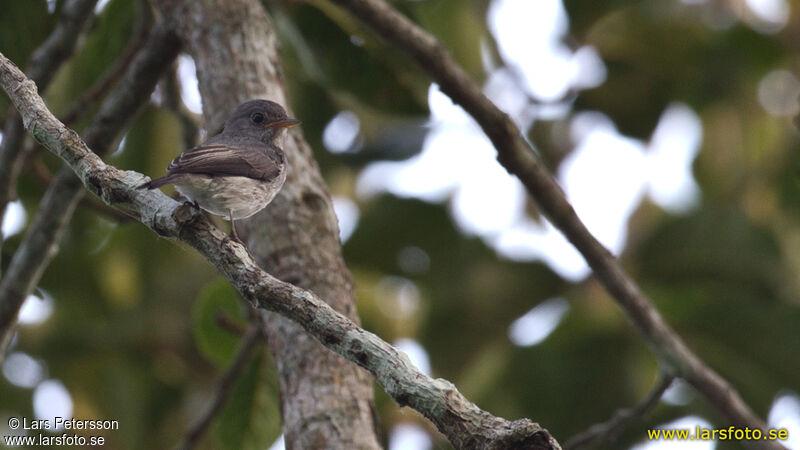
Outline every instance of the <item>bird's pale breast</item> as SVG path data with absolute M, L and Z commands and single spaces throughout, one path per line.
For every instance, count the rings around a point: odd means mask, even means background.
M 228 219 L 230 209 L 235 220 L 249 217 L 261 210 L 274 198 L 285 180 L 285 170 L 280 176 L 267 182 L 240 176 L 211 176 L 199 174 L 186 174 L 178 181 L 174 183 L 178 192 L 190 200 L 197 202 L 201 208 L 211 213 Z

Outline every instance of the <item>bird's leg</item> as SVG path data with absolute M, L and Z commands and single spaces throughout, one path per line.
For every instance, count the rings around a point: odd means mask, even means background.
M 243 245 L 245 244 L 239 239 L 238 234 L 236 230 L 235 221 L 233 217 L 232 211 L 233 210 L 229 209 L 229 215 L 231 226 L 231 231 L 230 235 L 231 239 Z

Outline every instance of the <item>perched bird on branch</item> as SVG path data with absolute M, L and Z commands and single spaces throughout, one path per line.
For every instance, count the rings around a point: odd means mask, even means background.
M 144 184 L 140 188 L 154 189 L 167 184 L 173 184 L 178 192 L 194 205 L 213 214 L 229 219 L 231 223 L 231 237 L 240 242 L 235 225 L 235 220 L 249 217 L 266 207 L 280 190 L 286 180 L 286 164 L 284 152 L 279 146 L 285 128 L 297 125 L 301 122 L 288 117 L 286 111 L 277 103 L 266 100 L 253 100 L 241 104 L 227 121 L 222 132 L 196 147 L 184 151 L 171 162 L 167 169 L 167 175 Z

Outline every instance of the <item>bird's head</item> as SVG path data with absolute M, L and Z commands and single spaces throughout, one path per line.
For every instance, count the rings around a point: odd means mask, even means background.
M 289 117 L 283 107 L 277 103 L 267 100 L 251 100 L 239 105 L 225 124 L 224 133 L 233 132 L 247 134 L 257 138 L 266 144 L 278 145 L 276 140 L 283 135 L 286 128 L 300 124 L 299 120 Z

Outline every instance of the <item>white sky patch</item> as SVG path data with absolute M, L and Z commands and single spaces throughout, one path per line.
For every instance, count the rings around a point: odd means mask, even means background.
M 758 85 L 757 92 L 759 102 L 764 109 L 772 115 L 779 116 L 796 115 L 800 109 L 800 105 L 797 100 L 800 95 L 800 80 L 791 72 L 784 69 L 769 71 L 760 81 Z
M 464 233 L 481 236 L 503 256 L 520 261 L 542 260 L 564 278 L 577 281 L 588 275 L 589 269 L 582 257 L 548 221 L 537 223 L 525 216 L 526 192 L 518 179 L 509 175 L 496 160 L 496 152 L 491 143 L 470 117 L 432 84 L 429 94 L 431 128 L 420 154 L 402 162 L 379 162 L 368 165 L 360 174 L 356 192 L 364 198 L 385 191 L 401 197 L 411 197 L 433 202 L 449 200 L 453 220 Z M 579 216 L 596 237 L 616 255 L 624 249 L 629 217 L 648 192 L 661 207 L 673 212 L 685 212 L 697 204 L 700 194 L 690 169 L 702 141 L 702 128 L 699 118 L 687 105 L 673 104 L 665 110 L 648 144 L 621 135 L 611 120 L 601 113 L 587 112 L 576 115 L 569 130 L 576 147 L 562 162 L 556 177 Z M 487 91 L 500 105 L 517 112 L 517 123 L 524 127 L 533 122 L 525 107 L 514 103 L 501 87 L 493 86 L 502 76 L 490 78 Z
M 558 172 L 558 179 L 568 198 L 578 215 L 595 237 L 613 253 L 618 254 L 624 246 L 627 229 L 627 220 L 643 196 L 645 184 L 645 159 L 641 142 L 620 135 L 608 120 L 587 134 L 583 141 L 563 160 Z
M 322 139 L 325 146 L 330 152 L 335 154 L 347 152 L 353 148 L 360 131 L 360 122 L 357 116 L 353 112 L 345 110 L 337 114 L 326 126 L 323 132 Z
M 124 151 L 127 138 L 128 134 L 126 133 L 122 138 L 119 143 L 117 149 L 109 156 L 114 157 L 121 155 L 122 155 L 123 151 Z
M 407 338 L 402 338 L 395 341 L 393 345 L 399 350 L 406 354 L 414 365 L 416 367 L 423 373 L 430 376 L 431 374 L 431 370 L 430 361 L 428 353 L 422 345 L 418 341 Z
M 784 0 L 744 0 L 749 8 L 756 16 L 760 20 L 766 23 L 768 29 L 759 31 L 772 32 L 777 32 L 785 26 L 789 19 L 791 11 L 788 3 Z
M 6 379 L 12 384 L 19 387 L 28 388 L 33 388 L 43 379 L 45 371 L 45 367 L 41 362 L 22 352 L 16 351 L 8 355 L 2 365 L 2 372 Z
M 181 96 L 183 101 L 189 110 L 197 114 L 202 114 L 202 102 L 199 90 L 199 85 L 196 72 L 196 67 L 194 61 L 189 55 L 181 54 L 178 59 L 178 76 L 181 82 Z
M 648 146 L 649 184 L 649 194 L 656 203 L 667 211 L 680 213 L 688 211 L 699 204 L 700 190 L 693 177 L 692 164 L 698 153 L 702 142 L 702 124 L 698 115 L 686 105 L 677 103 L 669 106 L 661 116 Z
M 332 199 L 334 210 L 338 220 L 340 236 L 341 242 L 346 242 L 355 230 L 358 224 L 360 213 L 358 205 L 350 198 L 342 196 L 333 196 Z
M 269 447 L 269 450 L 285 450 L 285 439 L 283 434 L 281 434 L 279 438 Z
M 0 230 L 4 239 L 19 233 L 24 228 L 27 218 L 27 214 L 20 200 L 18 200 L 8 203 L 2 219 L 2 226 Z
M 572 83 L 574 88 L 583 89 L 587 89 L 596 87 L 602 84 L 605 80 L 607 76 L 607 70 L 599 54 L 595 48 L 591 46 L 582 46 L 573 55 L 572 60 L 574 71 Z
M 675 439 L 673 440 L 657 440 L 644 442 L 631 447 L 631 450 L 713 450 L 716 446 L 717 440 L 706 441 L 696 440 L 690 440 L 684 441 Z M 689 429 L 692 433 L 697 426 L 704 428 L 713 428 L 713 425 L 704 419 L 698 416 L 686 416 L 668 423 L 659 425 L 655 428 L 664 429 Z
M 661 401 L 671 405 L 681 406 L 688 405 L 692 400 L 694 396 L 694 391 L 686 382 L 679 378 L 675 378 L 662 396 Z
M 427 450 L 431 449 L 433 445 L 429 434 L 420 426 L 416 424 L 405 423 L 401 423 L 394 426 L 390 432 L 389 441 L 389 450 Z
M 51 297 L 47 296 L 41 298 L 35 295 L 29 295 L 23 303 L 19 313 L 18 322 L 24 325 L 30 325 L 42 323 L 52 315 L 53 307 L 53 301 Z
M 510 326 L 508 332 L 509 337 L 515 345 L 524 347 L 537 345 L 545 340 L 558 326 L 569 309 L 569 305 L 567 301 L 561 298 L 555 298 L 544 301 L 513 322 Z
M 420 153 L 405 161 L 383 161 L 369 164 L 359 175 L 356 190 L 358 197 L 367 198 L 386 191 L 400 197 L 436 202 L 447 201 L 452 218 L 462 232 L 481 237 L 503 257 L 521 261 L 542 260 L 566 280 L 579 281 L 591 272 L 582 257 L 546 219 L 537 222 L 526 216 L 525 208 L 528 195 L 519 181 L 498 164 L 493 145 L 470 116 L 441 92 L 436 84 L 430 86 L 428 98 L 431 114 L 430 129 Z M 702 142 L 702 128 L 699 117 L 685 104 L 672 104 L 664 111 L 649 143 L 629 138 L 619 133 L 612 121 L 600 112 L 584 112 L 576 115 L 569 128 L 575 147 L 558 168 L 557 179 L 581 219 L 600 242 L 618 255 L 626 243 L 628 219 L 647 194 L 663 209 L 676 213 L 686 212 L 698 203 L 700 192 L 690 169 Z M 507 114 L 524 133 L 544 111 L 541 105 L 531 101 L 521 88 L 544 100 L 560 100 L 569 90 L 596 86 L 605 80 L 607 69 L 594 48 L 583 47 L 574 52 L 562 43 L 568 32 L 566 13 L 560 0 L 492 0 L 488 21 L 504 60 L 512 69 L 501 67 L 491 72 L 484 87 L 485 94 Z M 548 113 L 557 118 L 569 113 L 569 104 Z
M 95 14 L 100 14 L 110 1 L 111 0 L 99 0 L 96 4 L 94 10 Z M 55 3 L 55 1 L 52 2 Z
M 544 219 L 540 224 L 527 217 L 493 239 L 490 243 L 501 256 L 517 261 L 528 261 L 541 260 L 562 277 L 571 281 L 579 281 L 589 275 L 589 268 L 582 256 L 550 222 Z
M 788 440 L 780 442 L 789 449 L 800 449 L 800 397 L 793 393 L 789 392 L 785 392 L 778 395 L 771 407 L 767 417 L 768 426 L 772 428 L 784 428 L 788 430 Z
M 560 0 L 495 0 L 491 3 L 488 13 L 488 25 L 497 42 L 500 54 L 508 63 L 523 75 L 526 89 L 533 95 L 543 100 L 555 100 L 565 95 L 575 72 L 571 62 L 572 52 L 562 41 L 568 30 L 568 20 L 566 12 Z
M 54 417 L 61 417 L 67 420 L 72 418 L 73 410 L 73 404 L 71 396 L 62 382 L 54 379 L 42 381 L 35 389 L 33 395 L 33 407 L 34 413 L 37 419 L 50 421 L 50 429 L 56 429 L 56 425 L 54 422 Z

